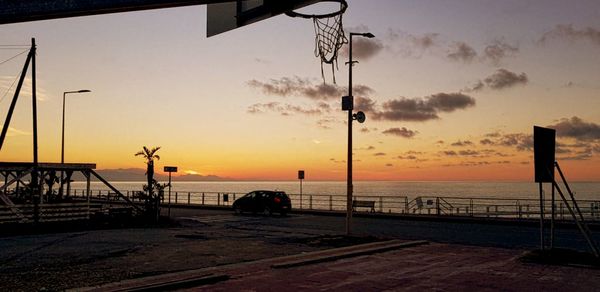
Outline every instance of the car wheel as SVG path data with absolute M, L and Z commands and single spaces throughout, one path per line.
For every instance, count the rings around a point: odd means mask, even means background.
M 240 207 L 236 206 L 235 208 L 234 206 L 234 211 L 235 215 L 241 215 L 242 213 L 242 211 Z
M 267 206 L 266 206 L 263 211 L 263 214 L 266 216 L 271 216 L 272 214 L 272 210 Z

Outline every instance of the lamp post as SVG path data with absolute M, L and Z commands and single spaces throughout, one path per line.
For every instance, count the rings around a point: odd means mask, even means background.
M 72 91 L 67 91 L 63 93 L 62 114 L 62 123 L 61 154 L 61 164 L 64 164 L 64 143 L 65 123 L 65 102 L 66 96 L 67 94 L 76 93 L 88 93 L 92 91 L 85 89 L 82 90 Z M 64 171 L 61 171 L 61 178 L 59 192 L 61 196 L 63 192 L 63 189 Z
M 374 38 L 373 34 L 369 32 L 365 33 L 355 33 L 349 32 L 349 60 L 347 64 L 349 65 L 349 77 L 348 96 L 342 102 L 342 108 L 348 110 L 348 142 L 347 165 L 347 199 L 346 222 L 346 234 L 350 236 L 351 232 L 352 209 L 353 195 L 352 170 L 352 123 L 355 116 L 353 113 L 353 107 L 354 105 L 352 93 L 352 66 L 359 61 L 352 61 L 352 44 L 353 36 L 360 36 L 370 38 Z M 364 115 L 361 111 L 362 121 L 358 120 L 362 123 L 364 121 Z

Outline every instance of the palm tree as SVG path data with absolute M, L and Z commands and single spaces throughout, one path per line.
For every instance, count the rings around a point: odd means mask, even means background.
M 156 155 L 156 152 L 162 147 L 155 147 L 151 149 L 149 149 L 145 146 L 143 146 L 143 150 L 136 153 L 135 156 L 144 156 L 142 157 L 146 159 L 147 168 L 147 172 L 146 172 L 148 184 L 149 196 L 152 196 L 152 192 L 153 192 L 152 188 L 154 181 L 153 177 L 154 173 L 154 159 L 159 160 L 160 156 Z

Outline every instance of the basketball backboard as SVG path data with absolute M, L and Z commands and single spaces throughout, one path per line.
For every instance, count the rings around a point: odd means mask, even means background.
M 231 2 L 207 4 L 207 38 L 245 25 L 266 19 L 280 14 L 322 1 L 323 0 L 232 0 Z

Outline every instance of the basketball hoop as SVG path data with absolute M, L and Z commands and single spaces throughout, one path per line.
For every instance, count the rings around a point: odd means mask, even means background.
M 321 2 L 334 2 L 340 4 L 340 9 L 335 12 L 324 14 L 306 14 L 293 11 L 286 12 L 286 15 L 293 17 L 298 17 L 313 20 L 316 37 L 315 38 L 315 56 L 321 59 L 321 70 L 323 79 L 325 83 L 325 78 L 323 68 L 323 63 L 332 65 L 333 82 L 336 83 L 334 66 L 338 68 L 337 62 L 338 52 L 341 47 L 348 42 L 343 29 L 342 16 L 348 6 L 347 2 L 344 0 L 324 0 Z

